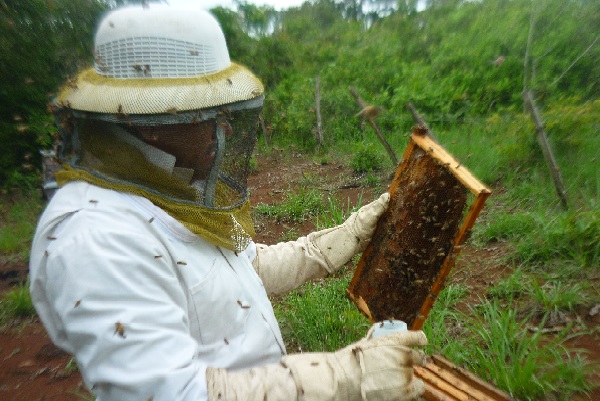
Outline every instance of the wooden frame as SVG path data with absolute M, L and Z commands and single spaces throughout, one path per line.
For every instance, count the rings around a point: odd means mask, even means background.
M 425 385 L 425 392 L 422 398 L 428 401 L 517 401 L 503 391 L 484 381 L 467 370 L 457 366 L 441 356 L 437 355 L 432 355 L 424 366 L 415 366 L 415 376 L 421 379 Z
M 470 235 L 472 227 L 491 192 L 439 144 L 429 136 L 426 129 L 415 127 L 389 189 L 390 197 L 390 207 L 380 219 L 372 239 L 363 253 L 354 276 L 347 289 L 347 295 L 372 322 L 388 319 L 404 320 L 412 330 L 421 328 L 461 250 L 463 244 Z M 419 257 L 411 248 L 411 238 L 422 238 L 418 240 L 425 245 L 418 249 L 423 252 Z M 439 221 L 429 213 L 447 207 L 447 213 L 437 214 Z M 468 206 L 468 192 L 475 197 Z M 426 197 L 432 198 L 435 202 L 427 202 Z M 421 217 L 417 216 L 417 206 L 421 212 Z M 407 214 L 411 206 L 413 215 Z M 428 265 L 419 271 L 421 264 Z M 423 218 L 426 224 L 418 223 Z M 402 281 L 396 278 L 404 275 Z

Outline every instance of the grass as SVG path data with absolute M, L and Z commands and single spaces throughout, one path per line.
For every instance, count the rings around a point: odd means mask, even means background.
M 369 322 L 344 295 L 349 279 L 347 275 L 340 277 L 333 278 L 320 282 L 309 282 L 288 294 L 275 304 L 275 313 L 282 329 L 282 333 L 287 342 L 288 352 L 310 351 L 314 352 L 333 351 L 356 341 L 364 336 L 370 326 Z
M 5 197 L 0 204 L 0 256 L 23 262 L 28 259 L 31 242 L 34 233 L 37 220 L 43 208 L 43 202 L 38 191 L 34 190 L 30 190 L 15 194 L 10 197 Z
M 570 400 L 573 393 L 586 393 L 592 388 L 585 375 L 590 373 L 591 367 L 580 352 L 567 351 L 565 343 L 570 327 L 552 339 L 542 336 L 545 319 L 540 322 L 537 330 L 531 334 L 528 317 L 519 321 L 516 310 L 493 301 L 483 301 L 480 305 L 470 306 L 468 315 L 464 315 L 465 329 L 470 335 L 471 347 L 465 347 L 459 355 L 454 355 L 452 359 L 460 361 L 481 377 L 497 385 L 519 400 L 542 400 L 551 392 L 559 399 Z
M 32 302 L 29 290 L 29 281 L 20 284 L 4 294 L 0 303 L 0 320 L 4 321 L 12 319 L 23 318 L 35 316 L 36 312 Z
M 362 205 L 362 194 L 360 194 L 357 202 L 353 205 L 348 197 L 345 204 L 343 204 L 337 199 L 332 197 L 328 197 L 328 208 L 323 211 L 319 216 L 317 216 L 315 225 L 317 230 L 333 227 L 342 224 L 354 212 L 358 210 Z
M 256 205 L 254 209 L 256 213 L 281 221 L 297 223 L 302 221 L 310 217 L 322 213 L 325 209 L 325 203 L 322 193 L 314 189 L 307 189 L 303 186 L 298 192 L 288 192 L 282 203 L 270 205 L 262 203 Z

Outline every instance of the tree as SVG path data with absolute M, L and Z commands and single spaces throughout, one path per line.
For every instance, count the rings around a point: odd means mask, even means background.
M 0 157 L 0 187 L 3 187 L 9 177 L 33 171 L 40 164 L 36 143 L 47 143 L 52 129 L 49 123 L 51 120 L 46 112 L 46 104 L 59 84 L 82 65 L 92 60 L 93 29 L 98 16 L 108 6 L 100 0 L 30 0 L 26 1 L 10 0 L 0 0 L 0 89 L 0 140 L 5 146 Z

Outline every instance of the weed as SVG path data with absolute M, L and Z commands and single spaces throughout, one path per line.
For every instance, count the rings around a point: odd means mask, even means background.
M 255 158 L 254 156 L 250 158 L 249 163 L 249 173 L 251 174 L 255 174 L 259 172 L 258 163 L 256 157 Z
M 279 204 L 272 205 L 262 204 L 255 205 L 255 211 L 260 214 L 282 221 L 293 222 L 300 222 L 309 217 L 323 212 L 324 208 L 323 194 L 315 189 L 307 190 L 303 188 L 297 193 L 288 193 L 286 198 Z
M 585 377 L 592 367 L 582 356 L 580 352 L 569 352 L 564 345 L 569 328 L 558 336 L 550 339 L 541 337 L 545 322 L 544 318 L 532 335 L 528 329 L 529 317 L 518 321 L 515 309 L 502 306 L 497 301 L 483 301 L 480 305 L 470 306 L 470 314 L 464 315 L 465 329 L 469 332 L 471 346 L 450 358 L 459 360 L 482 378 L 494 383 L 513 396 L 523 400 L 542 400 L 548 393 L 556 391 L 561 399 L 568 400 L 573 392 L 585 393 L 590 390 L 591 384 Z
M 505 300 L 511 301 L 523 295 L 527 295 L 530 291 L 532 279 L 521 269 L 517 269 L 512 275 L 505 279 L 500 281 L 491 288 L 490 287 L 489 293 L 490 297 Z
M 315 224 L 317 229 L 323 229 L 339 225 L 345 222 L 348 217 L 362 206 L 362 194 L 360 194 L 356 205 L 352 206 L 348 197 L 345 205 L 341 205 L 339 201 L 331 197 L 328 198 L 328 208 L 325 210 L 318 216 Z
M 70 394 L 71 394 L 77 398 L 78 400 L 85 401 L 94 401 L 96 398 L 86 390 L 74 389 L 76 390 L 70 390 L 66 392 Z
M 450 284 L 441 291 L 436 302 L 429 314 L 423 328 L 428 338 L 429 344 L 425 350 L 429 353 L 439 353 L 447 355 L 453 355 L 459 352 L 465 345 L 463 326 L 459 319 L 458 311 L 453 307 L 465 297 L 468 292 L 468 288 L 464 285 Z
M 4 294 L 4 296 L 0 304 L 1 306 L 1 312 L 3 319 L 20 318 L 35 316 L 36 312 L 32 302 L 29 290 L 29 282 L 21 283 L 21 284 Z
M 42 209 L 43 203 L 40 194 L 33 190 L 20 193 L 8 199 L 4 199 L 0 205 L 0 255 L 9 255 L 14 256 L 24 261 L 28 259 L 31 243 L 37 220 Z
M 574 261 L 582 267 L 597 266 L 600 262 L 600 214 L 593 212 L 584 212 L 580 213 L 567 213 L 559 214 L 551 219 L 546 219 L 537 226 L 535 230 L 531 230 L 528 235 L 522 238 L 517 244 L 516 260 L 531 264 L 538 263 L 543 263 L 557 258 Z
M 279 242 L 283 242 L 292 241 L 298 239 L 300 236 L 299 230 L 293 227 L 286 232 L 281 235 L 279 239 Z
M 588 302 L 590 298 L 586 293 L 586 284 L 582 282 L 570 283 L 559 281 L 550 281 L 541 286 L 537 281 L 533 280 L 530 289 L 530 293 L 534 301 L 538 304 L 539 308 L 542 313 L 567 311 L 573 311 L 575 307 L 584 304 Z
M 350 163 L 352 170 L 356 173 L 363 173 L 380 170 L 384 164 L 382 156 L 372 143 L 368 143 L 366 144 L 361 144 L 352 157 Z
M 370 323 L 344 295 L 349 280 L 346 276 L 345 277 L 331 278 L 324 282 L 307 283 L 298 289 L 288 294 L 279 302 L 275 306 L 276 315 L 284 332 L 284 336 L 289 344 L 290 352 L 302 351 L 306 352 L 319 351 L 333 351 L 352 343 L 365 335 Z
M 70 358 L 66 365 L 64 369 L 65 373 L 70 374 L 80 371 L 79 370 L 76 360 L 75 362 L 75 358 Z

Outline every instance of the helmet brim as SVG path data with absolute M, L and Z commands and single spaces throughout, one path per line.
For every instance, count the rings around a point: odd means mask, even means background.
M 108 78 L 99 74 L 92 68 L 80 72 L 76 78 L 60 88 L 56 101 L 62 107 L 89 112 L 127 114 L 151 114 L 176 113 L 180 111 L 198 110 L 256 98 L 262 95 L 264 88 L 261 82 L 250 70 L 239 64 L 231 63 L 230 67 L 216 73 L 190 78 L 148 78 L 130 79 Z

